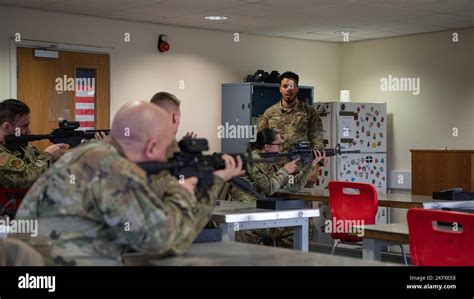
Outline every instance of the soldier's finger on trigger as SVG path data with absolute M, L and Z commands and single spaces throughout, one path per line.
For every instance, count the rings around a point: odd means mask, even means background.
M 229 160 L 232 168 L 235 168 L 236 166 L 236 162 L 234 158 L 235 157 L 229 156 Z
M 232 157 L 228 155 L 224 155 L 223 157 L 225 161 L 226 168 L 229 169 L 233 167 L 233 162 L 234 162 Z
M 237 156 L 237 161 L 236 170 L 237 174 L 242 174 L 243 168 L 243 164 L 242 160 L 240 156 Z

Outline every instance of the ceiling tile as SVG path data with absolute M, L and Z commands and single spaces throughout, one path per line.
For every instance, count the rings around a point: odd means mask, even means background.
M 101 1 L 95 0 L 63 0 L 63 3 L 66 4 L 83 5 L 88 7 L 92 7 L 106 10 L 111 11 L 116 11 L 128 9 L 138 6 L 143 5 L 147 5 L 155 3 L 161 3 L 167 0 L 99 0 Z
M 115 12 L 109 12 L 104 14 L 98 15 L 98 16 L 116 19 L 125 20 L 137 21 L 146 22 L 158 22 L 161 20 L 166 19 L 163 17 L 159 17 L 155 16 L 138 14 L 134 13 L 119 11 Z
M 474 9 L 472 10 L 467 10 L 451 12 L 450 14 L 454 15 L 467 16 L 473 19 L 474 19 Z
M 407 29 L 393 30 L 393 32 L 405 34 L 410 34 L 426 32 L 434 32 L 443 30 L 447 29 L 445 27 L 437 26 L 421 26 L 419 27 L 411 28 Z
M 160 3 L 159 4 L 143 5 L 132 8 L 127 10 L 129 12 L 140 14 L 156 16 L 169 17 L 175 17 L 179 16 L 188 15 L 199 11 L 203 11 L 204 9 L 195 8 L 183 6 L 172 6 Z
M 295 10 L 315 10 L 320 9 L 326 7 L 332 7 L 353 2 L 352 0 L 290 0 L 292 1 L 284 0 L 263 0 L 258 2 L 259 3 L 267 6 L 283 8 L 287 10 L 287 12 L 291 12 Z
M 240 1 L 236 0 L 166 0 L 160 1 L 159 5 L 165 7 L 168 9 L 186 10 L 197 11 L 201 11 L 221 9 L 225 8 L 246 5 Z
M 337 32 L 344 30 L 350 30 L 350 40 L 356 40 L 443 30 L 457 28 L 474 27 L 474 0 L 273 0 L 99 0 L 0 0 L 0 4 L 18 6 L 69 13 L 85 14 L 124 20 L 139 21 L 225 31 L 243 32 L 262 35 L 332 41 L 341 41 L 343 35 Z M 230 19 L 220 22 L 212 22 L 203 19 L 209 15 L 224 15 Z
M 437 15 L 424 16 L 415 18 L 411 18 L 402 20 L 403 22 L 416 24 L 429 25 L 442 25 L 446 24 L 463 22 L 469 20 L 469 17 L 465 16 L 452 15 L 448 14 L 435 14 Z
M 0 4 L 25 7 L 33 7 L 31 8 L 42 7 L 51 4 L 55 3 L 62 2 L 61 0 L 40 0 L 42 1 L 34 0 L 0 0 Z
M 76 3 L 54 3 L 40 8 L 43 9 L 53 11 L 68 13 L 81 14 L 90 15 L 94 15 L 105 14 L 103 13 L 114 11 L 113 7 L 109 8 L 100 8 L 92 7 Z
M 381 6 L 395 7 L 400 8 L 405 8 L 420 5 L 424 5 L 431 4 L 439 2 L 444 0 L 355 0 L 355 2 L 365 4 L 369 4 Z
M 470 0 L 443 0 L 435 3 L 428 4 L 424 5 L 419 5 L 418 4 L 417 9 L 428 11 L 443 13 L 447 13 L 457 11 L 467 10 L 474 9 L 474 1 Z
M 474 27 L 474 20 L 470 20 L 468 21 L 457 23 L 443 25 L 446 27 L 450 29 L 463 28 L 465 28 Z
M 413 28 L 420 27 L 420 25 L 411 23 L 403 22 L 391 21 L 389 22 L 383 22 L 379 23 L 377 22 L 356 26 L 354 26 L 355 30 L 360 29 L 374 32 L 381 31 L 387 31 L 400 30 Z

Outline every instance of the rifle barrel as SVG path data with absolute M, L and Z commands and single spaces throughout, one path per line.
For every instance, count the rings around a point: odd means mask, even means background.
M 36 141 L 40 140 L 49 139 L 52 137 L 51 134 L 40 134 L 36 135 L 30 134 L 32 135 L 11 136 L 6 136 L 5 138 L 5 142 L 8 143 L 14 143 L 27 142 Z
M 156 174 L 162 171 L 174 169 L 175 165 L 173 162 L 163 162 L 151 161 L 147 161 L 145 162 L 139 162 L 137 163 L 146 173 L 151 174 Z

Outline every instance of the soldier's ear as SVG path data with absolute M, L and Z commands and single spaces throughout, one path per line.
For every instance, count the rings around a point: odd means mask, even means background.
M 178 122 L 178 116 L 179 118 L 178 112 L 172 112 L 171 117 L 172 115 L 172 123 L 175 124 Z
M 10 131 L 12 127 L 12 125 L 8 122 L 3 122 L 1 126 L 1 129 L 4 131 Z
M 154 160 L 156 155 L 157 147 L 157 142 L 156 140 L 152 138 L 147 141 L 145 145 L 145 154 L 146 158 L 150 160 Z
M 266 144 L 265 143 L 263 148 L 265 152 L 268 152 L 270 149 L 270 145 Z

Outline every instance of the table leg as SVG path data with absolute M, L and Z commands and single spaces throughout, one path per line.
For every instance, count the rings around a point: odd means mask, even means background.
M 293 230 L 294 248 L 296 250 L 300 250 L 303 252 L 308 252 L 308 222 L 308 218 L 305 218 L 301 226 L 294 226 Z
M 381 261 L 383 243 L 382 241 L 373 239 L 365 238 L 363 240 L 363 258 L 364 260 L 368 260 Z
M 223 240 L 230 241 L 235 241 L 235 224 L 233 223 L 221 223 L 220 226 L 222 230 L 222 236 Z M 238 226 L 238 223 L 237 224 Z

